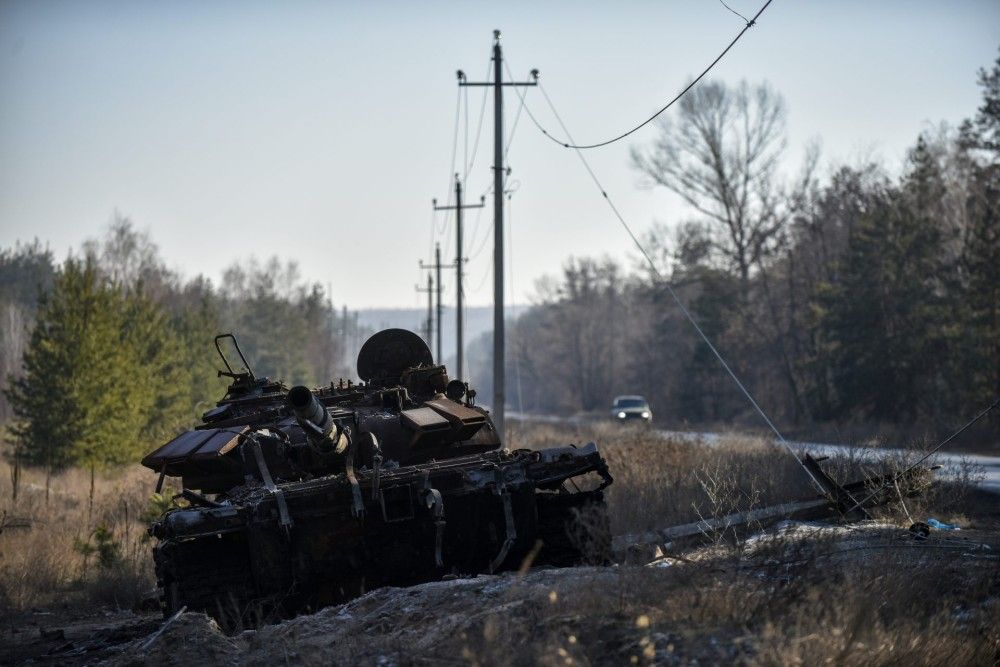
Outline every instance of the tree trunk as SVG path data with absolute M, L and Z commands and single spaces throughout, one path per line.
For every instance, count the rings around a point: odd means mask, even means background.
M 92 522 L 92 516 L 94 503 L 95 489 L 95 465 L 92 463 L 90 467 L 90 484 L 89 493 L 88 516 L 88 527 Z

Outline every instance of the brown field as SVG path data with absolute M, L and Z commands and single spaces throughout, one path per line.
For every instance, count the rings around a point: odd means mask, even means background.
M 404 591 L 383 588 L 342 606 L 228 639 L 204 617 L 188 613 L 147 651 L 139 648 L 159 622 L 155 614 L 133 611 L 154 586 L 144 522 L 156 505 L 150 498 L 155 476 L 137 466 L 113 475 L 98 475 L 91 504 L 89 471 L 71 470 L 53 476 L 47 503 L 43 471 L 26 470 L 15 503 L 8 474 L 0 479 L 0 663 L 32 659 L 59 663 L 111 660 L 125 664 L 188 664 L 195 662 L 257 664 L 710 664 L 994 664 L 1000 657 L 1000 504 L 972 489 L 972 468 L 954 471 L 922 497 L 880 510 L 877 524 L 844 529 L 795 529 L 764 539 L 726 535 L 659 561 L 659 566 L 620 566 L 483 577 L 431 584 Z M 789 454 L 759 439 L 731 437 L 712 447 L 662 438 L 650 431 L 598 425 L 577 428 L 521 425 L 511 427 L 511 447 L 538 447 L 598 441 L 616 480 L 608 495 L 613 532 L 624 535 L 811 495 L 803 474 Z M 824 463 L 842 481 L 900 462 L 875 463 L 869 456 Z M 917 521 L 932 517 L 962 525 L 958 533 L 937 532 L 917 543 L 907 531 L 907 513 Z
M 93 502 L 90 497 L 90 472 L 83 470 L 68 470 L 52 475 L 47 501 L 45 472 L 41 470 L 23 469 L 18 498 L 13 500 L 10 476 L 0 477 L 0 599 L 0 613 L 54 607 L 66 609 L 93 606 L 132 609 L 154 584 L 146 519 L 152 505 L 149 499 L 156 479 L 148 470 L 136 466 L 111 475 L 96 473 Z

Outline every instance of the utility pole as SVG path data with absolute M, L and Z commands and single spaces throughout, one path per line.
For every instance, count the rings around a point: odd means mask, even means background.
M 459 70 L 459 86 L 492 86 L 494 95 L 494 186 L 493 190 L 494 208 L 494 320 L 493 343 L 493 395 L 492 416 L 499 438 L 503 442 L 505 431 L 504 417 L 505 387 L 505 341 L 504 296 L 504 245 L 503 236 L 504 220 L 503 216 L 504 178 L 503 105 L 502 92 L 504 86 L 537 86 L 538 69 L 531 70 L 532 82 L 503 82 L 502 71 L 502 55 L 499 30 L 494 30 L 493 58 L 493 82 L 467 82 L 463 73 Z
M 434 210 L 456 210 L 456 256 L 453 267 L 456 271 L 457 294 L 456 299 L 456 377 L 460 379 L 463 378 L 464 362 L 464 309 L 463 302 L 464 296 L 462 284 L 463 278 L 463 262 L 465 261 L 463 243 L 463 209 L 481 208 L 485 206 L 485 197 L 481 197 L 480 204 L 464 205 L 462 198 L 462 185 L 458 174 L 455 174 L 455 192 L 456 202 L 455 206 L 438 206 L 436 199 L 432 200 Z M 465 76 L 460 74 L 460 81 Z
M 349 331 L 348 312 L 346 304 L 342 306 L 341 330 L 342 352 L 342 357 L 344 368 L 349 370 L 351 366 L 351 354 L 354 350 L 351 350 Z
M 426 292 L 428 295 L 428 307 L 426 324 L 425 329 L 426 334 L 425 339 L 430 347 L 432 344 L 433 318 L 433 299 L 434 287 L 433 276 L 428 274 L 426 288 L 421 288 L 418 284 L 415 288 L 417 292 Z
M 443 311 L 442 302 L 443 284 L 441 274 L 441 269 L 446 268 L 452 268 L 452 265 L 442 265 L 440 254 L 440 244 L 435 244 L 435 260 L 434 264 L 425 264 L 420 260 L 420 266 L 422 269 L 435 270 L 437 285 L 436 292 L 437 296 L 436 311 L 437 334 L 436 359 L 438 364 L 443 363 L 442 340 L 443 326 Z

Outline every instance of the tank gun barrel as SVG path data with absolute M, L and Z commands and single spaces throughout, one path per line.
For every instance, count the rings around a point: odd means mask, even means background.
M 298 423 L 305 433 L 310 443 L 324 451 L 333 451 L 337 453 L 343 453 L 347 446 L 347 439 L 331 416 L 328 410 L 319 401 L 308 387 L 299 385 L 292 388 L 288 395 L 288 402 Z

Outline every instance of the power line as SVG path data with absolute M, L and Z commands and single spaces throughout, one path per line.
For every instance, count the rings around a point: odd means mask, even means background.
M 742 19 L 744 22 L 749 23 L 750 21 L 744 16 L 740 13 L 735 10 L 731 7 L 723 0 L 719 0 L 722 5 L 728 10 L 735 15 Z
M 535 126 L 541 133 L 552 141 L 564 147 L 578 150 L 598 148 L 618 141 L 632 134 L 648 124 L 668 109 L 697 84 L 729 51 L 751 27 L 755 25 L 758 18 L 770 4 L 774 0 L 768 0 L 763 6 L 725 48 L 703 71 L 672 99 L 651 116 L 633 128 L 619 135 L 607 140 L 590 144 L 576 144 L 568 133 L 563 130 L 568 141 L 561 140 L 551 135 L 534 117 L 528 109 L 528 114 Z
M 492 223 L 486 230 L 486 233 L 483 237 L 479 244 L 476 248 L 474 252 L 470 253 L 469 258 L 468 258 L 470 262 L 475 260 L 484 250 L 488 240 L 490 239 L 490 232 L 492 229 Z
M 979 413 L 959 429 L 946 438 L 930 450 L 914 463 L 909 466 L 901 472 L 893 476 L 891 482 L 894 484 L 899 479 L 903 477 L 929 458 L 958 436 L 976 423 L 1000 405 L 1000 398 L 997 398 L 993 403 Z M 861 506 L 884 489 L 888 487 L 889 482 L 885 482 L 860 501 L 856 501 L 851 507 L 844 512 L 845 515 Z
M 468 153 L 469 125 L 468 112 L 469 114 L 468 91 L 467 87 L 463 90 L 464 96 L 464 133 L 463 156 L 463 183 L 468 172 L 469 158 Z
M 432 254 L 434 246 L 435 237 L 435 233 L 437 214 L 437 210 L 432 210 L 430 217 L 430 231 L 428 251 L 428 257 Z
M 508 227 L 506 238 L 507 242 L 507 278 L 512 301 L 515 297 L 515 290 L 513 264 L 512 256 L 513 240 L 512 236 L 513 226 L 513 211 L 511 201 L 511 196 L 512 192 L 508 191 L 507 195 L 508 207 L 507 223 Z M 514 355 L 515 379 L 518 395 L 518 411 L 522 414 L 524 413 L 519 350 L 516 350 Z
M 481 105 L 477 126 L 476 135 L 473 146 L 472 157 L 465 165 L 462 180 L 467 183 L 469 174 L 475 162 L 478 150 L 486 104 L 488 88 L 484 86 Z M 491 82 L 491 63 L 488 61 L 488 66 L 487 73 L 484 78 L 484 81 Z
M 474 246 L 480 241 L 479 234 L 480 223 L 482 216 L 482 209 L 477 209 L 476 216 L 473 222 L 472 233 L 470 234 L 469 245 Z M 475 259 L 476 255 L 468 257 L 469 261 Z M 481 197 L 485 197 L 490 192 L 486 191 Z M 485 234 L 489 235 L 489 229 Z
M 477 294 L 481 291 L 490 275 L 491 271 L 490 272 L 491 267 L 487 264 L 484 272 L 476 287 L 470 292 L 467 294 Z M 492 224 L 491 227 L 492 230 Z
M 518 125 L 521 114 L 525 107 L 525 104 L 527 93 L 521 96 L 520 97 L 520 103 L 511 128 L 510 136 L 504 151 L 504 158 L 506 162 Z M 508 77 L 513 80 L 514 78 L 513 74 L 510 69 L 508 61 L 504 60 L 503 64 L 506 69 Z
M 454 124 L 451 163 L 448 181 L 449 193 L 449 197 L 447 201 L 450 205 L 450 190 L 451 180 L 455 171 L 455 166 L 457 154 L 458 139 L 462 105 L 462 92 L 460 88 L 457 95 L 455 120 Z M 446 212 L 443 218 L 443 226 L 437 229 L 438 235 L 443 235 L 447 230 L 447 226 L 450 213 Z
M 823 487 L 813 474 L 802 462 L 769 417 L 753 397 L 705 333 L 666 279 L 613 202 L 587 161 L 580 148 L 570 144 L 569 147 L 574 149 L 585 169 L 616 217 L 648 264 L 653 273 L 666 288 L 672 298 L 683 314 L 755 410 L 774 433 L 779 441 L 796 460 L 822 494 L 826 495 Z M 550 99 L 543 85 L 539 84 L 539 89 L 562 130 L 572 143 L 572 137 Z
M 448 183 L 448 188 L 449 195 L 446 203 L 451 204 L 450 195 L 451 191 L 450 188 L 452 176 L 455 172 L 455 164 L 457 156 L 458 139 L 460 124 L 462 105 L 462 92 L 460 89 L 457 94 L 455 118 L 453 132 L 453 142 L 451 152 L 451 162 Z M 439 219 L 436 215 L 432 216 L 433 225 L 432 234 L 431 247 L 433 247 L 433 241 L 435 237 L 445 235 L 448 226 L 450 211 L 446 211 L 444 216 L 440 217 L 440 226 L 438 223 Z
M 477 258 L 483 251 L 489 238 L 490 231 L 492 231 L 492 223 L 486 230 L 486 234 L 476 248 L 475 252 L 470 255 L 469 260 L 471 261 Z M 507 185 L 510 178 L 509 170 L 504 177 L 504 192 L 507 196 L 507 201 L 510 202 L 510 195 L 517 191 L 520 186 L 520 181 L 513 181 L 513 189 Z M 492 186 L 484 193 L 483 197 L 492 190 Z M 477 214 L 476 224 L 478 225 L 479 218 Z M 471 247 L 475 243 L 469 243 Z
M 460 89 L 457 95 L 455 120 L 454 125 L 451 163 L 451 167 L 449 171 L 449 182 L 450 184 L 451 175 L 455 173 L 455 165 L 457 152 L 458 138 L 461 114 L 462 91 Z

